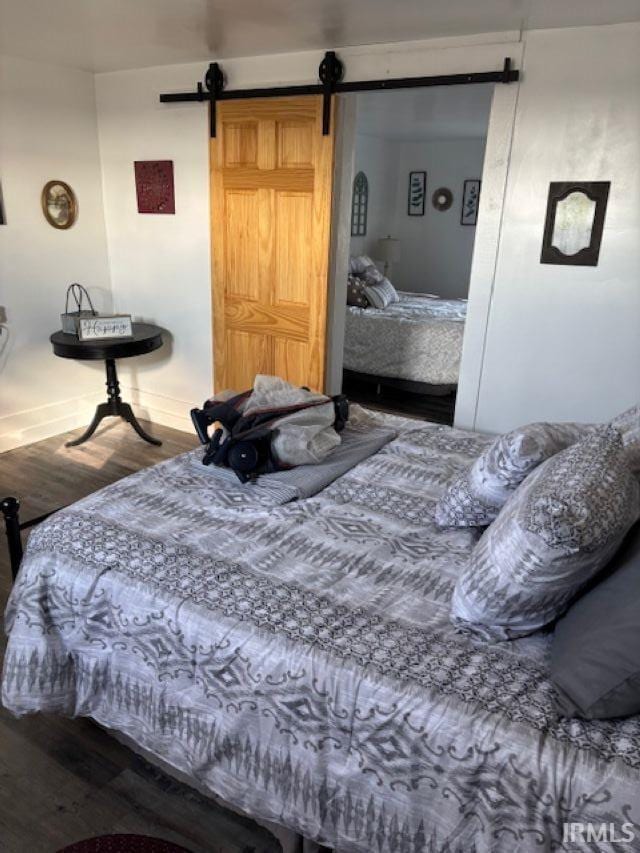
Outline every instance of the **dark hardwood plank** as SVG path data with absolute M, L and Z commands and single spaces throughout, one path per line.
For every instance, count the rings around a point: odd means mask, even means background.
M 164 838 L 197 853 L 277 853 L 281 848 L 272 835 L 249 819 L 234 814 L 152 767 L 89 720 L 37 715 L 15 718 L 0 708 L 0 850 L 4 853 L 52 853 L 80 839 L 113 832 L 132 832 Z M 113 421 L 102 426 L 87 444 L 67 449 L 64 442 L 83 433 L 79 430 L 0 454 L 0 497 L 13 494 L 21 500 L 23 521 L 79 499 L 127 475 L 197 446 L 196 436 L 167 428 L 145 424 L 151 433 L 163 441 L 162 447 L 153 447 L 137 437 L 126 424 Z M 0 544 L 0 603 L 3 608 L 10 588 L 10 570 L 4 540 Z

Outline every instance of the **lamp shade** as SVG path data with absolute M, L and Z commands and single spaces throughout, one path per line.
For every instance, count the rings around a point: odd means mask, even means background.
M 400 240 L 390 236 L 385 237 L 378 240 L 378 258 L 388 264 L 397 261 L 400 255 Z

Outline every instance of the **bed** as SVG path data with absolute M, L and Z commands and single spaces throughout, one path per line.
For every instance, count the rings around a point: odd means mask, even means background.
M 438 530 L 433 523 L 434 504 L 445 483 L 487 445 L 487 436 L 387 416 L 398 436 L 311 498 L 286 502 L 278 492 L 221 480 L 198 463 L 198 450 L 127 478 L 54 515 L 34 529 L 8 607 L 2 703 L 16 714 L 40 711 L 92 717 L 205 790 L 259 820 L 271 821 L 343 853 L 401 852 L 486 853 L 591 849 L 562 839 L 565 822 L 621 825 L 640 821 L 640 717 L 598 723 L 555 718 L 548 672 L 549 635 L 542 633 L 510 643 L 476 645 L 449 625 L 449 604 L 454 582 L 478 536 L 473 530 Z M 640 850 L 640 833 L 623 849 Z
M 444 386 L 449 389 L 457 386 L 467 306 L 466 299 L 443 299 L 429 295 L 398 291 L 400 300 L 382 309 L 347 306 L 344 352 L 344 368 L 352 373 L 365 374 L 381 379 L 387 378 L 420 384 L 414 390 L 425 393 L 423 387 Z

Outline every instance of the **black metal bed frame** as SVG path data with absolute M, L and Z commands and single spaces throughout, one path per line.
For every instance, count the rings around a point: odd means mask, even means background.
M 323 135 L 328 135 L 330 130 L 331 100 L 333 94 L 383 90 L 490 83 L 507 83 L 519 81 L 519 71 L 512 68 L 511 57 L 505 57 L 502 70 L 429 76 L 343 82 L 345 67 L 334 51 L 326 51 L 318 70 L 319 84 L 291 85 L 278 87 L 225 90 L 225 77 L 222 67 L 216 62 L 210 63 L 203 82 L 197 82 L 196 92 L 166 93 L 159 96 L 160 103 L 193 102 L 209 102 L 210 138 L 216 138 L 216 105 L 218 101 L 244 99 L 312 95 L 323 95 Z
M 15 496 L 4 497 L 0 503 L 0 509 L 4 517 L 5 529 L 8 545 L 12 581 L 15 581 L 23 556 L 23 548 L 21 535 L 22 531 L 37 525 L 58 510 L 54 510 L 24 522 L 20 522 L 19 514 L 20 508 L 20 502 Z

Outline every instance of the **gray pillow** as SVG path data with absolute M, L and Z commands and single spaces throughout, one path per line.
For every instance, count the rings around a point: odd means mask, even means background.
M 640 485 L 629 469 L 620 434 L 613 428 L 606 426 L 593 429 L 578 442 L 540 465 L 509 499 L 496 520 L 483 534 L 456 584 L 452 600 L 452 622 L 489 640 L 501 640 L 527 635 L 555 620 L 587 582 L 609 562 L 629 529 L 640 515 Z
M 365 284 L 361 279 L 354 275 L 348 275 L 347 292 L 347 304 L 353 306 L 365 308 L 370 304 L 365 292 Z
M 636 524 L 608 567 L 606 576 L 579 598 L 557 624 L 551 648 L 551 678 L 556 690 L 558 709 L 563 716 L 591 719 L 604 719 L 640 713 L 640 524 Z
M 497 438 L 475 461 L 470 467 L 455 477 L 437 503 L 435 510 L 435 523 L 441 527 L 462 527 L 485 526 L 493 522 L 510 496 L 534 469 L 544 461 L 574 443 L 587 433 L 589 427 L 573 423 L 556 424 L 550 423 L 534 423 L 511 431 Z

